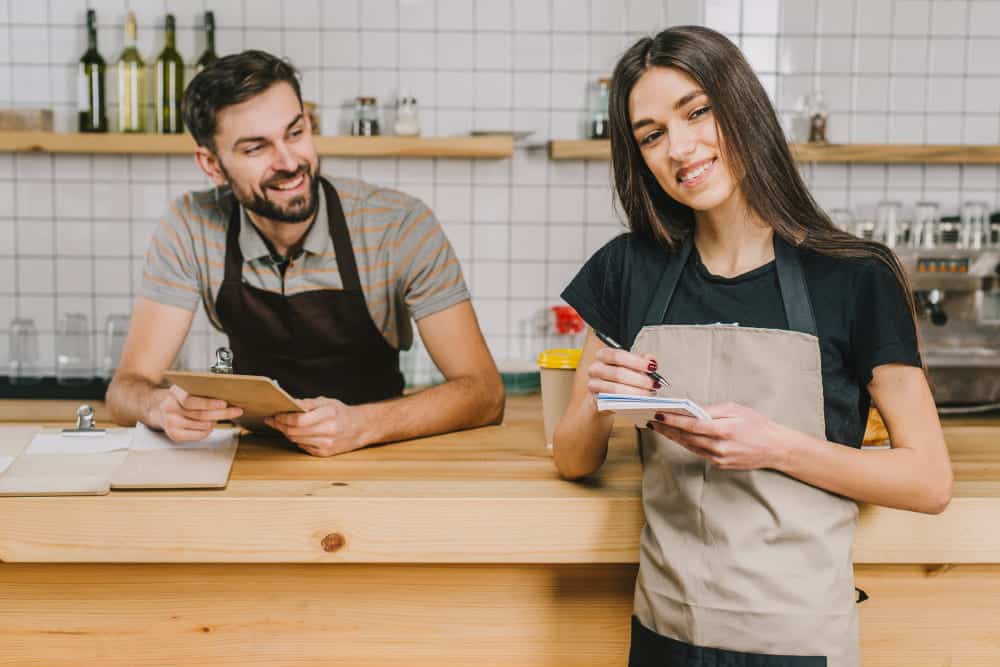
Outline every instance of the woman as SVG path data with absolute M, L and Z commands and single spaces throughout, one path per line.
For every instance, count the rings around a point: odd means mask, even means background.
M 634 44 L 615 67 L 610 98 L 610 124 L 615 185 L 631 230 L 596 252 L 562 295 L 592 327 L 624 344 L 630 351 L 607 348 L 589 330 L 570 405 L 554 436 L 554 460 L 561 475 L 573 479 L 596 471 L 605 459 L 613 414 L 596 410 L 597 392 L 682 395 L 706 407 L 712 421 L 664 413 L 640 432 L 645 513 L 630 654 L 630 665 L 718 665 L 858 667 L 859 659 L 851 550 L 858 501 L 930 513 L 943 512 L 951 497 L 951 468 L 935 406 L 920 362 L 911 294 L 898 261 L 885 247 L 838 231 L 813 201 L 799 175 L 768 97 L 738 49 L 722 35 L 702 27 L 675 27 Z M 891 450 L 860 451 L 870 402 L 875 402 L 891 434 Z M 662 388 L 646 374 L 656 369 L 671 384 Z

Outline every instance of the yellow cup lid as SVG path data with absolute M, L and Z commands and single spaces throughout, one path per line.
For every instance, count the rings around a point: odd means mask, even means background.
M 582 353 L 582 349 L 573 349 L 562 348 L 558 349 L 551 349 L 541 352 L 538 357 L 538 364 L 540 368 L 551 369 L 576 369 L 579 363 Z

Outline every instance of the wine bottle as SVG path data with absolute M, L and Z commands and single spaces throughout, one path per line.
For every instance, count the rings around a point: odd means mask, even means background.
M 184 88 L 184 63 L 175 46 L 175 20 L 173 14 L 167 14 L 165 25 L 165 46 L 156 61 L 156 104 L 157 132 L 177 134 L 184 132 L 181 114 L 181 104 Z
M 144 116 L 145 64 L 136 46 L 137 38 L 137 26 L 134 12 L 129 12 L 125 28 L 125 46 L 117 62 L 118 120 L 118 129 L 122 132 L 144 132 Z
M 206 39 L 206 47 L 196 63 L 195 69 L 196 73 L 200 71 L 214 62 L 218 59 L 215 49 L 215 30 L 214 13 L 206 10 L 204 18 L 204 27 Z
M 80 132 L 107 132 L 107 124 L 105 92 L 105 62 L 97 50 L 97 37 L 96 12 L 88 9 L 87 16 L 88 48 L 80 59 L 77 77 L 78 126 Z

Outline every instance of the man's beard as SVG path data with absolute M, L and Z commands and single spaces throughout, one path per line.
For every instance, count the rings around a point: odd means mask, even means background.
M 244 208 L 262 217 L 278 223 L 303 223 L 315 214 L 319 203 L 318 193 L 320 182 L 307 163 L 301 163 L 295 172 L 279 172 L 266 182 L 261 184 L 259 192 L 241 189 L 222 166 L 222 170 L 229 181 L 233 194 Z M 294 198 L 284 205 L 276 203 L 267 197 L 268 185 L 297 178 L 302 173 L 309 182 L 306 194 Z

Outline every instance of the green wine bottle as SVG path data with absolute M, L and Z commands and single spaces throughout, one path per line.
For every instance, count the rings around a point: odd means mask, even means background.
M 197 61 L 195 68 L 196 73 L 200 71 L 214 62 L 218 59 L 215 49 L 215 30 L 214 13 L 206 10 L 204 18 L 204 26 L 206 38 L 206 48 Z
M 156 61 L 156 107 L 157 129 L 158 133 L 178 134 L 184 131 L 181 113 L 181 104 L 184 88 L 184 62 L 175 47 L 175 20 L 173 14 L 167 14 L 165 25 L 165 46 Z
M 97 50 L 97 37 L 96 12 L 88 9 L 87 14 L 88 48 L 80 59 L 77 78 L 78 127 L 80 132 L 107 132 L 107 124 L 105 90 L 105 62 Z
M 146 73 L 145 64 L 136 46 L 137 36 L 137 26 L 134 12 L 129 12 L 125 29 L 125 46 L 117 62 L 118 120 L 118 131 L 123 132 L 143 132 L 145 126 L 144 119 L 145 111 L 143 107 Z

